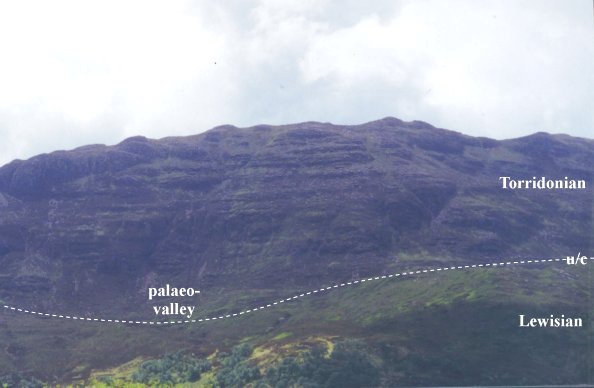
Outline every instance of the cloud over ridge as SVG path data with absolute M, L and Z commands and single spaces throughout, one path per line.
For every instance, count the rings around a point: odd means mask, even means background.
M 90 1 L 46 1 L 1 2 L 0 6 L 0 130 L 0 164 L 44 152 L 91 143 L 115 143 L 126 137 L 139 134 L 152 137 L 197 133 L 226 122 L 241 126 L 263 123 L 277 124 L 313 120 L 355 124 L 390 115 L 407 120 L 418 119 L 471 134 L 500 138 L 520 136 L 540 130 L 591 137 L 594 126 L 594 30 L 591 2 L 578 0 L 484 1 L 461 0 L 375 1 L 289 1 L 255 0 L 242 2 L 140 1 Z

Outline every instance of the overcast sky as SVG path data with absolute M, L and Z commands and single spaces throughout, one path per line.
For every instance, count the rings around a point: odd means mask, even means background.
M 344 124 L 357 124 L 389 116 L 410 120 L 420 120 L 473 135 L 506 138 L 544 131 L 594 138 L 594 28 L 592 0 L 500 0 L 330 1 L 322 0 L 170 1 L 80 1 L 18 1 L 0 0 L 0 164 L 40 153 L 94 143 L 114 144 L 134 134 L 155 138 L 199 133 L 220 124 L 247 126 L 261 123 L 278 124 L 316 120 Z

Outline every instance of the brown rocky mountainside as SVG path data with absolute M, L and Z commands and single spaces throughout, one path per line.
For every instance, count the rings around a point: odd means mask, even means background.
M 281 126 L 263 125 L 242 129 L 231 126 L 218 127 L 200 135 L 152 140 L 141 137 L 130 138 L 115 146 L 93 145 L 16 161 L 0 168 L 0 299 L 47 311 L 68 304 L 71 309 L 84 308 L 103 313 L 111 307 L 106 301 L 137 297 L 147 285 L 171 282 L 206 289 L 308 286 L 384 272 L 391 264 L 411 255 L 419 257 L 418 266 L 435 260 L 475 262 L 507 256 L 560 256 L 592 249 L 592 175 L 594 171 L 594 141 L 544 133 L 503 141 L 467 136 L 423 123 L 388 118 L 361 125 L 343 126 L 312 122 Z M 587 190 L 501 190 L 500 175 L 526 179 L 537 177 L 586 179 Z

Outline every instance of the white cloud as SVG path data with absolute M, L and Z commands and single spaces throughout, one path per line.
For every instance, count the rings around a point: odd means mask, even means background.
M 253 0 L 244 2 L 136 1 L 0 1 L 0 164 L 18 157 L 91 143 L 114 143 L 135 134 L 157 137 L 195 133 L 223 123 L 248 125 L 266 122 L 275 124 L 312 120 L 355 124 L 389 115 L 411 120 L 418 119 L 477 135 L 511 137 L 542 130 L 592 137 L 594 122 L 594 46 L 591 2 L 585 0 L 563 1 L 424 0 L 406 1 L 297 1 Z
M 302 61 L 301 68 L 304 80 L 309 83 L 325 82 L 339 94 L 351 96 L 363 95 L 372 88 L 379 87 L 376 105 L 370 108 L 379 114 L 397 111 L 407 119 L 420 119 L 467 132 L 501 138 L 525 134 L 538 130 L 567 131 L 586 136 L 594 134 L 593 104 L 594 98 L 592 21 L 582 15 L 577 3 L 546 2 L 452 1 L 418 1 L 406 3 L 392 19 L 381 20 L 376 16 L 367 17 L 355 25 L 337 30 L 318 38 Z
M 150 136 L 165 136 L 167 131 L 191 133 L 200 125 L 215 125 L 225 112 L 225 98 L 236 87 L 225 77 L 219 76 L 226 71 L 214 62 L 225 62 L 229 55 L 225 35 L 204 27 L 202 20 L 206 16 L 196 12 L 190 13 L 184 2 L 81 2 L 77 1 L 41 2 L 5 2 L 0 10 L 0 45 L 5 59 L 0 63 L 0 122 L 0 133 L 11 141 L 0 146 L 0 161 L 44 151 L 52 151 L 51 147 L 66 148 L 90 142 L 117 142 L 125 137 L 141 133 Z

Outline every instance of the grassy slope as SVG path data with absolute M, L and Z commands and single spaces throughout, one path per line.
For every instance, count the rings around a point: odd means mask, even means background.
M 469 270 L 423 275 L 393 280 L 376 281 L 315 296 L 235 319 L 181 327 L 144 327 L 58 321 L 12 314 L 5 316 L 0 336 L 7 345 L 0 354 L 2 370 L 15 365 L 47 380 L 84 378 L 93 370 L 103 370 L 135 359 L 139 356 L 156 356 L 179 349 L 187 349 L 206 356 L 219 349 L 226 350 L 244 340 L 258 347 L 263 365 L 308 344 L 315 338 L 336 339 L 350 337 L 362 338 L 372 345 L 383 363 L 382 368 L 391 383 L 412 384 L 530 384 L 556 383 L 563 384 L 591 382 L 592 333 L 591 268 L 571 268 L 562 263 L 537 267 Z M 588 327 L 581 329 L 518 329 L 518 313 L 543 317 L 553 314 L 582 317 Z M 260 290 L 245 294 L 242 300 L 222 293 L 208 303 L 225 309 L 202 306 L 202 311 L 217 312 L 249 304 L 249 299 L 267 302 L 292 295 L 295 290 L 276 291 Z M 59 370 L 71 370 L 68 376 L 59 376 Z

